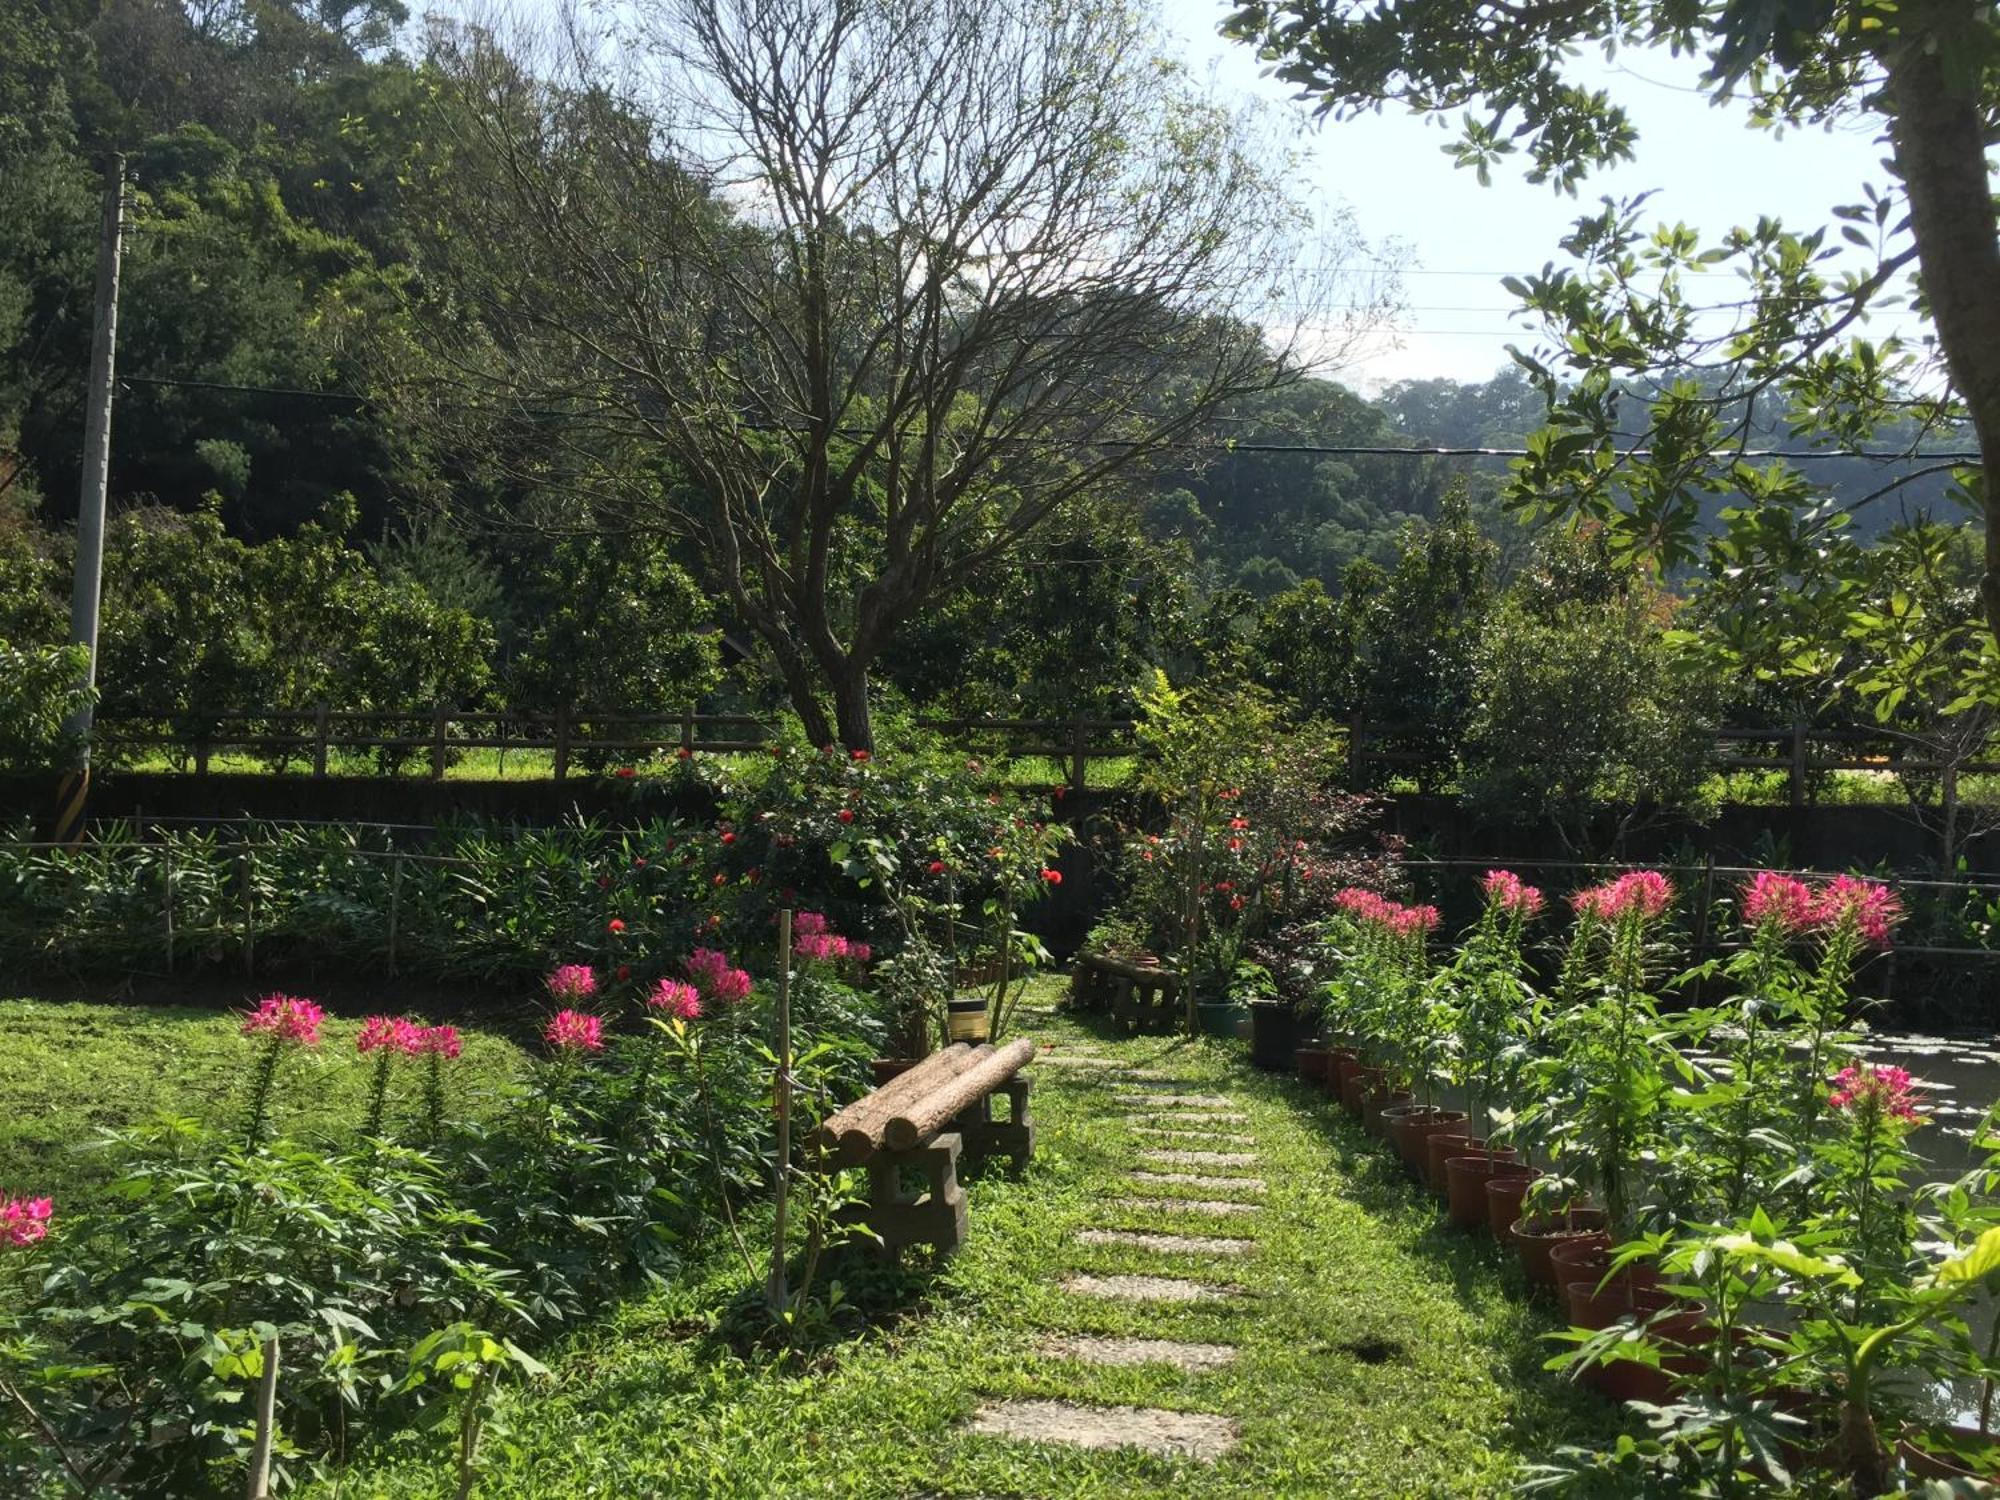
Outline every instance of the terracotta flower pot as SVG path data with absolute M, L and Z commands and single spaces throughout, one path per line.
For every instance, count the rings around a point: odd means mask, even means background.
M 1593 1242 L 1601 1248 L 1609 1243 L 1604 1229 L 1608 1217 L 1601 1209 L 1573 1207 L 1555 1213 L 1539 1214 L 1516 1223 L 1513 1239 L 1530 1283 L 1553 1294 L 1560 1291 L 1552 1256 L 1560 1247 L 1574 1243 Z
M 1358 1117 L 1362 1114 L 1364 1096 L 1378 1087 L 1387 1076 L 1387 1069 L 1363 1064 L 1350 1070 L 1342 1087 L 1342 1103 L 1347 1112 Z
M 1311 1082 L 1324 1082 L 1330 1065 L 1331 1054 L 1328 1048 L 1316 1046 L 1302 1046 L 1294 1049 L 1294 1065 L 1296 1073 L 1301 1079 Z
M 1425 1180 L 1440 1197 L 1448 1193 L 1447 1161 L 1452 1157 L 1476 1153 L 1490 1153 L 1504 1160 L 1513 1160 L 1517 1152 L 1511 1147 L 1489 1148 L 1486 1138 L 1450 1129 L 1444 1129 L 1428 1134 L 1425 1143 Z
M 1388 1107 L 1381 1115 L 1383 1137 L 1400 1153 L 1402 1133 L 1410 1120 L 1424 1118 L 1434 1111 L 1434 1107 L 1412 1102 Z
M 1414 1102 L 1414 1095 L 1411 1091 L 1385 1088 L 1378 1088 L 1364 1097 L 1363 1106 L 1363 1121 L 1371 1133 L 1382 1139 L 1387 1139 L 1387 1127 L 1384 1117 L 1384 1111 L 1397 1106 L 1409 1105 Z
M 1520 1215 L 1522 1202 L 1531 1184 L 1542 1175 L 1537 1169 L 1518 1162 L 1496 1163 L 1496 1169 L 1484 1185 L 1488 1227 L 1495 1239 L 1503 1246 L 1511 1244 L 1513 1226 Z
M 1905 1426 L 1896 1450 L 1912 1478 L 1966 1479 L 1991 1483 L 2000 1472 L 2000 1441 L 1993 1436 L 1981 1434 L 1976 1426 L 1958 1424 L 1933 1435 L 1955 1451 L 1938 1451 L 1921 1446 L 1915 1440 L 1924 1435 L 1917 1428 Z M 1978 1454 L 1983 1449 L 1989 1461 L 1982 1467 L 1972 1467 L 1961 1461 L 1961 1455 Z
M 1347 1047 L 1333 1047 L 1328 1049 L 1328 1065 L 1324 1077 L 1326 1092 L 1335 1099 L 1339 1098 L 1346 1071 L 1349 1065 L 1359 1065 L 1359 1054 L 1355 1049 Z
M 1652 1323 L 1651 1336 L 1667 1345 L 1659 1368 L 1626 1359 L 1595 1366 L 1585 1372 L 1585 1382 L 1608 1397 L 1621 1402 L 1636 1400 L 1658 1404 L 1670 1399 L 1680 1378 L 1699 1374 L 1703 1366 L 1703 1356 L 1695 1347 L 1704 1339 L 1705 1304 L 1648 1289 L 1625 1286 L 1615 1282 L 1600 1293 L 1589 1283 L 1571 1283 L 1567 1288 L 1574 1325 L 1601 1330 L 1625 1318 L 1637 1321 L 1659 1320 Z
M 1510 1162 L 1487 1151 L 1451 1156 L 1446 1162 L 1448 1218 L 1454 1226 L 1465 1229 L 1483 1229 L 1488 1222 L 1485 1195 L 1486 1181 Z
M 1563 1282 L 1563 1289 L 1572 1326 L 1601 1330 L 1636 1310 L 1659 1310 L 1645 1307 L 1648 1299 L 1657 1296 L 1658 1273 L 1652 1266 L 1641 1263 L 1628 1264 L 1606 1280 L 1609 1263 L 1608 1250 L 1602 1250 L 1586 1276 Z M 1555 1263 L 1559 1275 L 1565 1274 L 1570 1262 L 1559 1252 Z
M 1390 1129 L 1390 1137 L 1402 1154 L 1402 1163 L 1419 1176 L 1423 1176 L 1426 1162 L 1426 1142 L 1441 1130 L 1454 1130 L 1466 1122 L 1465 1110 L 1441 1110 L 1435 1105 L 1420 1114 L 1405 1114 Z

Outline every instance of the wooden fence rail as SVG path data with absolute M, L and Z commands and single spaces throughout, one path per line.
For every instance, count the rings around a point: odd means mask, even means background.
M 96 742 L 113 755 L 152 751 L 186 756 L 205 775 L 218 751 L 246 752 L 326 777 L 332 755 L 362 753 L 422 764 L 432 779 L 441 780 L 458 752 L 477 749 L 549 754 L 554 780 L 567 779 L 579 756 L 638 757 L 672 749 L 698 755 L 764 750 L 782 731 L 781 719 L 751 714 L 463 711 L 441 705 L 410 711 L 338 711 L 323 705 L 305 710 L 99 712 Z M 1807 804 L 1814 776 L 1836 771 L 1887 771 L 1938 778 L 1945 802 L 1955 802 L 1960 777 L 2000 772 L 2000 759 L 1954 759 L 1930 744 L 1892 731 L 1847 727 L 1820 727 L 1801 722 L 1787 727 L 1724 727 L 1713 732 L 1715 768 L 1782 773 L 1792 806 Z M 1053 760 L 1061 767 L 1060 782 L 1074 793 L 1086 789 L 1091 761 L 1144 756 L 1133 719 L 1080 715 L 1064 718 L 942 718 L 922 723 L 967 750 Z M 1374 765 L 1391 770 L 1434 763 L 1436 753 L 1397 744 L 1429 734 L 1419 726 L 1359 722 L 1346 726 L 1350 766 L 1359 773 Z

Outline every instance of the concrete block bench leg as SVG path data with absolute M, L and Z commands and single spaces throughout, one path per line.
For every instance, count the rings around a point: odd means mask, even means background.
M 1008 1156 L 1018 1171 L 1032 1159 L 1036 1131 L 1028 1108 L 1033 1079 L 1017 1075 L 953 1121 L 954 1128 L 965 1139 L 967 1156 L 975 1161 L 994 1156 Z M 994 1119 L 993 1100 L 1003 1096 L 1008 1100 L 1007 1118 Z
M 903 1152 L 879 1152 L 868 1164 L 869 1194 L 865 1220 L 880 1238 L 882 1255 L 893 1265 L 904 1248 L 918 1244 L 928 1245 L 941 1253 L 951 1253 L 962 1244 L 968 1229 L 967 1197 L 957 1177 L 957 1165 L 964 1143 L 956 1132 L 937 1135 L 929 1145 Z M 903 1168 L 914 1167 L 925 1176 L 923 1191 L 910 1193 L 903 1184 Z

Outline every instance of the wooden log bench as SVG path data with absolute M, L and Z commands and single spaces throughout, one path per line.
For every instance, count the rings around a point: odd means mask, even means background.
M 1181 1019 L 1181 977 L 1176 971 L 1157 965 L 1139 964 L 1107 955 L 1079 954 L 1074 962 L 1071 991 L 1073 1007 L 1087 1011 L 1107 1011 L 1117 1020 L 1140 1030 L 1173 1029 Z
M 988 1044 L 949 1046 L 824 1121 L 812 1138 L 822 1171 L 863 1166 L 868 1174 L 868 1200 L 850 1212 L 876 1234 L 882 1254 L 893 1262 L 907 1246 L 922 1244 L 949 1254 L 963 1242 L 968 1224 L 966 1193 L 958 1178 L 958 1162 L 1006 1155 L 1017 1168 L 1033 1157 L 1034 1129 L 1028 1102 L 1033 1081 L 1020 1072 L 1036 1053 L 1035 1043 L 1024 1038 L 997 1050 Z M 1008 1099 L 1007 1117 L 995 1119 L 992 1102 L 999 1095 Z M 922 1186 L 912 1191 L 905 1178 L 920 1175 Z

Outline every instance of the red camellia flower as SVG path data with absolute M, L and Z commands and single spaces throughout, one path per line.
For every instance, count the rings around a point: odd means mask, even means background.
M 1249 824 L 1247 818 L 1237 817 L 1230 819 L 1228 827 L 1233 830 L 1243 830 L 1248 828 Z
M 721 843 L 725 846 L 733 845 L 736 840 L 736 834 L 732 831 L 724 831 L 720 836 Z
M 619 965 L 616 971 L 616 977 L 620 982 L 629 981 L 632 972 L 629 965 Z
M 679 760 L 685 761 L 692 758 L 692 752 L 690 748 L 683 746 L 677 749 L 675 757 Z
M 837 816 L 839 821 L 844 824 L 851 824 L 854 820 L 855 815 L 852 809 L 843 808 L 838 811 Z
M 933 876 L 937 876 L 942 875 L 945 871 L 946 866 L 942 860 L 932 860 L 928 866 L 928 873 Z
M 782 758 L 784 752 L 782 746 L 776 745 L 772 745 L 771 750 L 772 758 Z
M 622 766 L 616 769 L 615 775 L 621 779 L 633 779 L 636 775 L 636 768 L 631 766 Z
M 634 859 L 633 863 L 635 868 L 646 868 L 648 861 L 644 856 L 639 856 Z
M 1242 896 L 1232 896 L 1229 903 L 1232 910 L 1240 911 L 1244 904 Z
M 1060 871 L 1050 868 L 1043 868 L 1040 873 L 1042 880 L 1052 886 L 1061 884 L 1063 878 Z
M 718 888 L 725 886 L 728 878 L 726 873 L 717 871 L 712 878 L 712 885 Z
M 612 918 L 607 925 L 607 930 L 614 935 L 622 934 L 626 929 L 626 925 L 622 919 Z
M 871 760 L 871 753 L 865 749 L 856 749 L 850 752 L 851 758 L 855 763 L 865 763 Z

